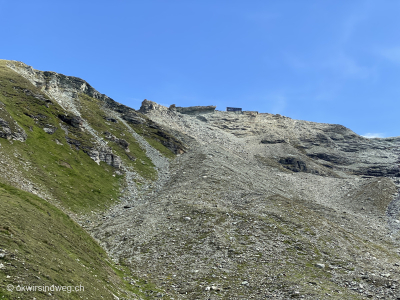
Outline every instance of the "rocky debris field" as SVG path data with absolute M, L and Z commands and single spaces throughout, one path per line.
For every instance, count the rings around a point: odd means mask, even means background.
M 128 205 L 120 205 L 94 219 L 88 229 L 113 256 L 129 265 L 135 273 L 152 279 L 176 299 L 286 299 L 293 298 L 316 299 L 397 299 L 399 292 L 400 269 L 397 239 L 398 230 L 397 155 L 398 139 L 365 139 L 341 126 L 293 120 L 279 115 L 263 114 L 242 114 L 223 112 L 183 114 L 155 103 L 147 104 L 145 115 L 171 132 L 178 132 L 187 144 L 188 151 L 170 162 L 169 168 L 161 168 L 164 180 L 154 188 L 140 190 Z

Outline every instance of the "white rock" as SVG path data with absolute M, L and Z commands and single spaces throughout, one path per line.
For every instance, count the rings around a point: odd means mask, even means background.
M 324 269 L 325 268 L 325 264 L 320 263 L 316 263 L 315 266 L 318 268 Z

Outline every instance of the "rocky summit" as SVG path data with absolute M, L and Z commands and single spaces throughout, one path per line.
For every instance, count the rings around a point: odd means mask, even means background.
M 0 61 L 0 280 L 0 298 L 11 299 L 23 297 L 71 299 L 400 299 L 400 226 L 399 169 L 400 137 L 367 139 L 340 125 L 296 120 L 281 115 L 248 111 L 220 111 L 214 106 L 166 107 L 145 99 L 138 111 L 121 104 L 94 89 L 84 80 L 52 72 L 42 72 L 17 61 Z M 5 289 L 9 285 L 85 285 L 85 292 L 49 294 L 41 292 L 19 293 Z

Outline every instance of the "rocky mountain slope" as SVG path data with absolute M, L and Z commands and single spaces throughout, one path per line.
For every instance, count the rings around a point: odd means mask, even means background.
M 99 93 L 83 80 L 51 72 L 37 71 L 22 63 L 0 60 L 0 180 L 5 190 L 1 197 L 0 208 L 0 251 L 6 253 L 1 258 L 0 278 L 2 282 L 0 295 L 9 299 L 31 296 L 41 299 L 45 294 L 8 292 L 5 288 L 8 284 L 18 285 L 47 284 L 71 285 L 69 272 L 78 272 L 81 276 L 79 282 L 86 287 L 85 297 L 89 299 L 114 299 L 113 295 L 133 300 L 135 294 L 148 299 L 145 291 L 157 291 L 149 284 L 129 276 L 130 272 L 112 262 L 94 240 L 82 231 L 77 231 L 74 222 L 64 222 L 52 230 L 46 231 L 56 223 L 68 216 L 85 227 L 87 218 L 82 216 L 103 211 L 117 203 L 132 199 L 136 195 L 138 185 L 143 190 L 150 189 L 164 178 L 158 170 L 167 168 L 169 158 L 184 150 L 184 145 L 145 116 L 130 108 L 126 107 Z M 48 217 L 43 218 L 47 211 L 28 197 L 14 191 L 13 196 L 7 196 L 10 185 L 35 195 L 46 201 Z M 62 293 L 57 295 L 57 299 L 79 298 L 83 295 Z M 98 271 L 78 268 L 82 265 L 88 265 L 77 261 L 86 261 Z M 100 289 L 94 282 L 98 282 L 99 273 L 106 284 Z M 57 261 L 57 267 L 45 262 L 49 259 Z M 68 261 L 67 257 L 75 259 L 75 265 Z M 29 220 L 31 227 L 20 221 Z M 54 217 L 53 210 L 63 217 Z M 64 234 L 67 241 L 59 241 Z M 72 266 L 58 269 L 63 264 Z M 45 274 L 46 280 L 38 272 Z M 53 278 L 52 273 L 59 274 Z M 11 213 L 13 207 L 16 214 Z M 111 278 L 115 284 L 111 286 Z M 33 238 L 40 237 L 37 241 Z
M 366 139 L 340 125 L 314 123 L 266 113 L 217 111 L 215 106 L 182 108 L 172 105 L 168 108 L 146 99 L 138 111 L 127 107 L 98 92 L 83 80 L 51 72 L 38 71 L 22 63 L 11 61 L 0 61 L 0 154 L 0 178 L 7 190 L 12 186 L 37 195 L 36 200 L 75 220 L 58 229 L 57 234 L 78 224 L 89 233 L 118 265 L 104 263 L 96 275 L 113 274 L 115 284 L 105 285 L 105 289 L 97 294 L 107 299 L 118 297 L 130 299 L 148 298 L 185 299 L 396 299 L 400 297 L 399 220 L 400 201 L 398 191 L 400 138 Z M 19 229 L 19 218 L 8 213 L 10 202 L 5 193 L 1 198 L 0 247 L 4 253 L 12 253 L 16 242 L 21 248 L 19 261 L 40 261 L 39 247 L 10 238 L 12 232 L 19 232 L 18 240 L 31 240 L 33 233 L 24 227 Z M 32 282 L 35 270 L 14 262 L 8 254 L 0 258 L 4 267 L 0 271 L 3 285 Z M 59 256 L 50 248 L 49 256 L 67 264 L 66 249 L 84 247 L 79 243 L 95 243 L 88 235 L 59 250 Z M 24 212 L 30 196 L 13 196 L 22 206 L 15 205 L 17 212 Z M 99 266 L 108 259 L 105 253 L 99 257 L 89 251 L 85 260 L 97 261 Z M 61 241 L 53 233 L 47 239 L 55 250 Z M 67 274 L 53 270 L 61 282 L 69 279 Z M 80 273 L 89 280 L 96 280 L 93 271 Z M 51 218 L 40 220 L 44 224 L 53 224 Z M 19 295 L 4 292 L 4 296 L 12 298 Z M 39 240 L 38 245 L 49 247 L 47 242 Z M 34 231 L 40 233 L 44 225 L 38 225 Z M 95 300 L 94 295 L 88 293 L 83 296 Z M 76 229 L 76 236 L 87 234 Z M 35 211 L 41 207 L 34 206 L 28 209 Z

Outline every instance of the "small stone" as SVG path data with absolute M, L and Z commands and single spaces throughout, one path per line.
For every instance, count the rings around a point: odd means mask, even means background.
M 206 291 L 210 291 L 211 287 L 207 286 L 205 289 Z
M 0 263 L 0 269 L 4 269 L 5 268 L 4 264 Z
M 215 286 L 211 286 L 211 289 L 215 291 L 219 291 L 220 289 L 219 288 Z
M 245 285 L 247 285 L 245 286 L 249 285 L 249 282 L 248 281 L 244 281 L 240 284 Z
M 47 127 L 43 128 L 44 131 L 49 134 L 54 134 L 57 129 L 57 128 L 52 127 L 50 128 L 45 128 Z
M 382 277 L 389 277 L 392 275 L 388 273 L 384 273 L 386 274 L 381 274 Z
M 185 220 L 190 221 L 192 219 L 189 217 L 184 217 Z
M 316 263 L 315 265 L 317 268 L 324 269 L 325 268 L 325 264 L 320 263 Z
M 0 258 L 4 258 L 5 257 L 5 253 L 0 253 Z

